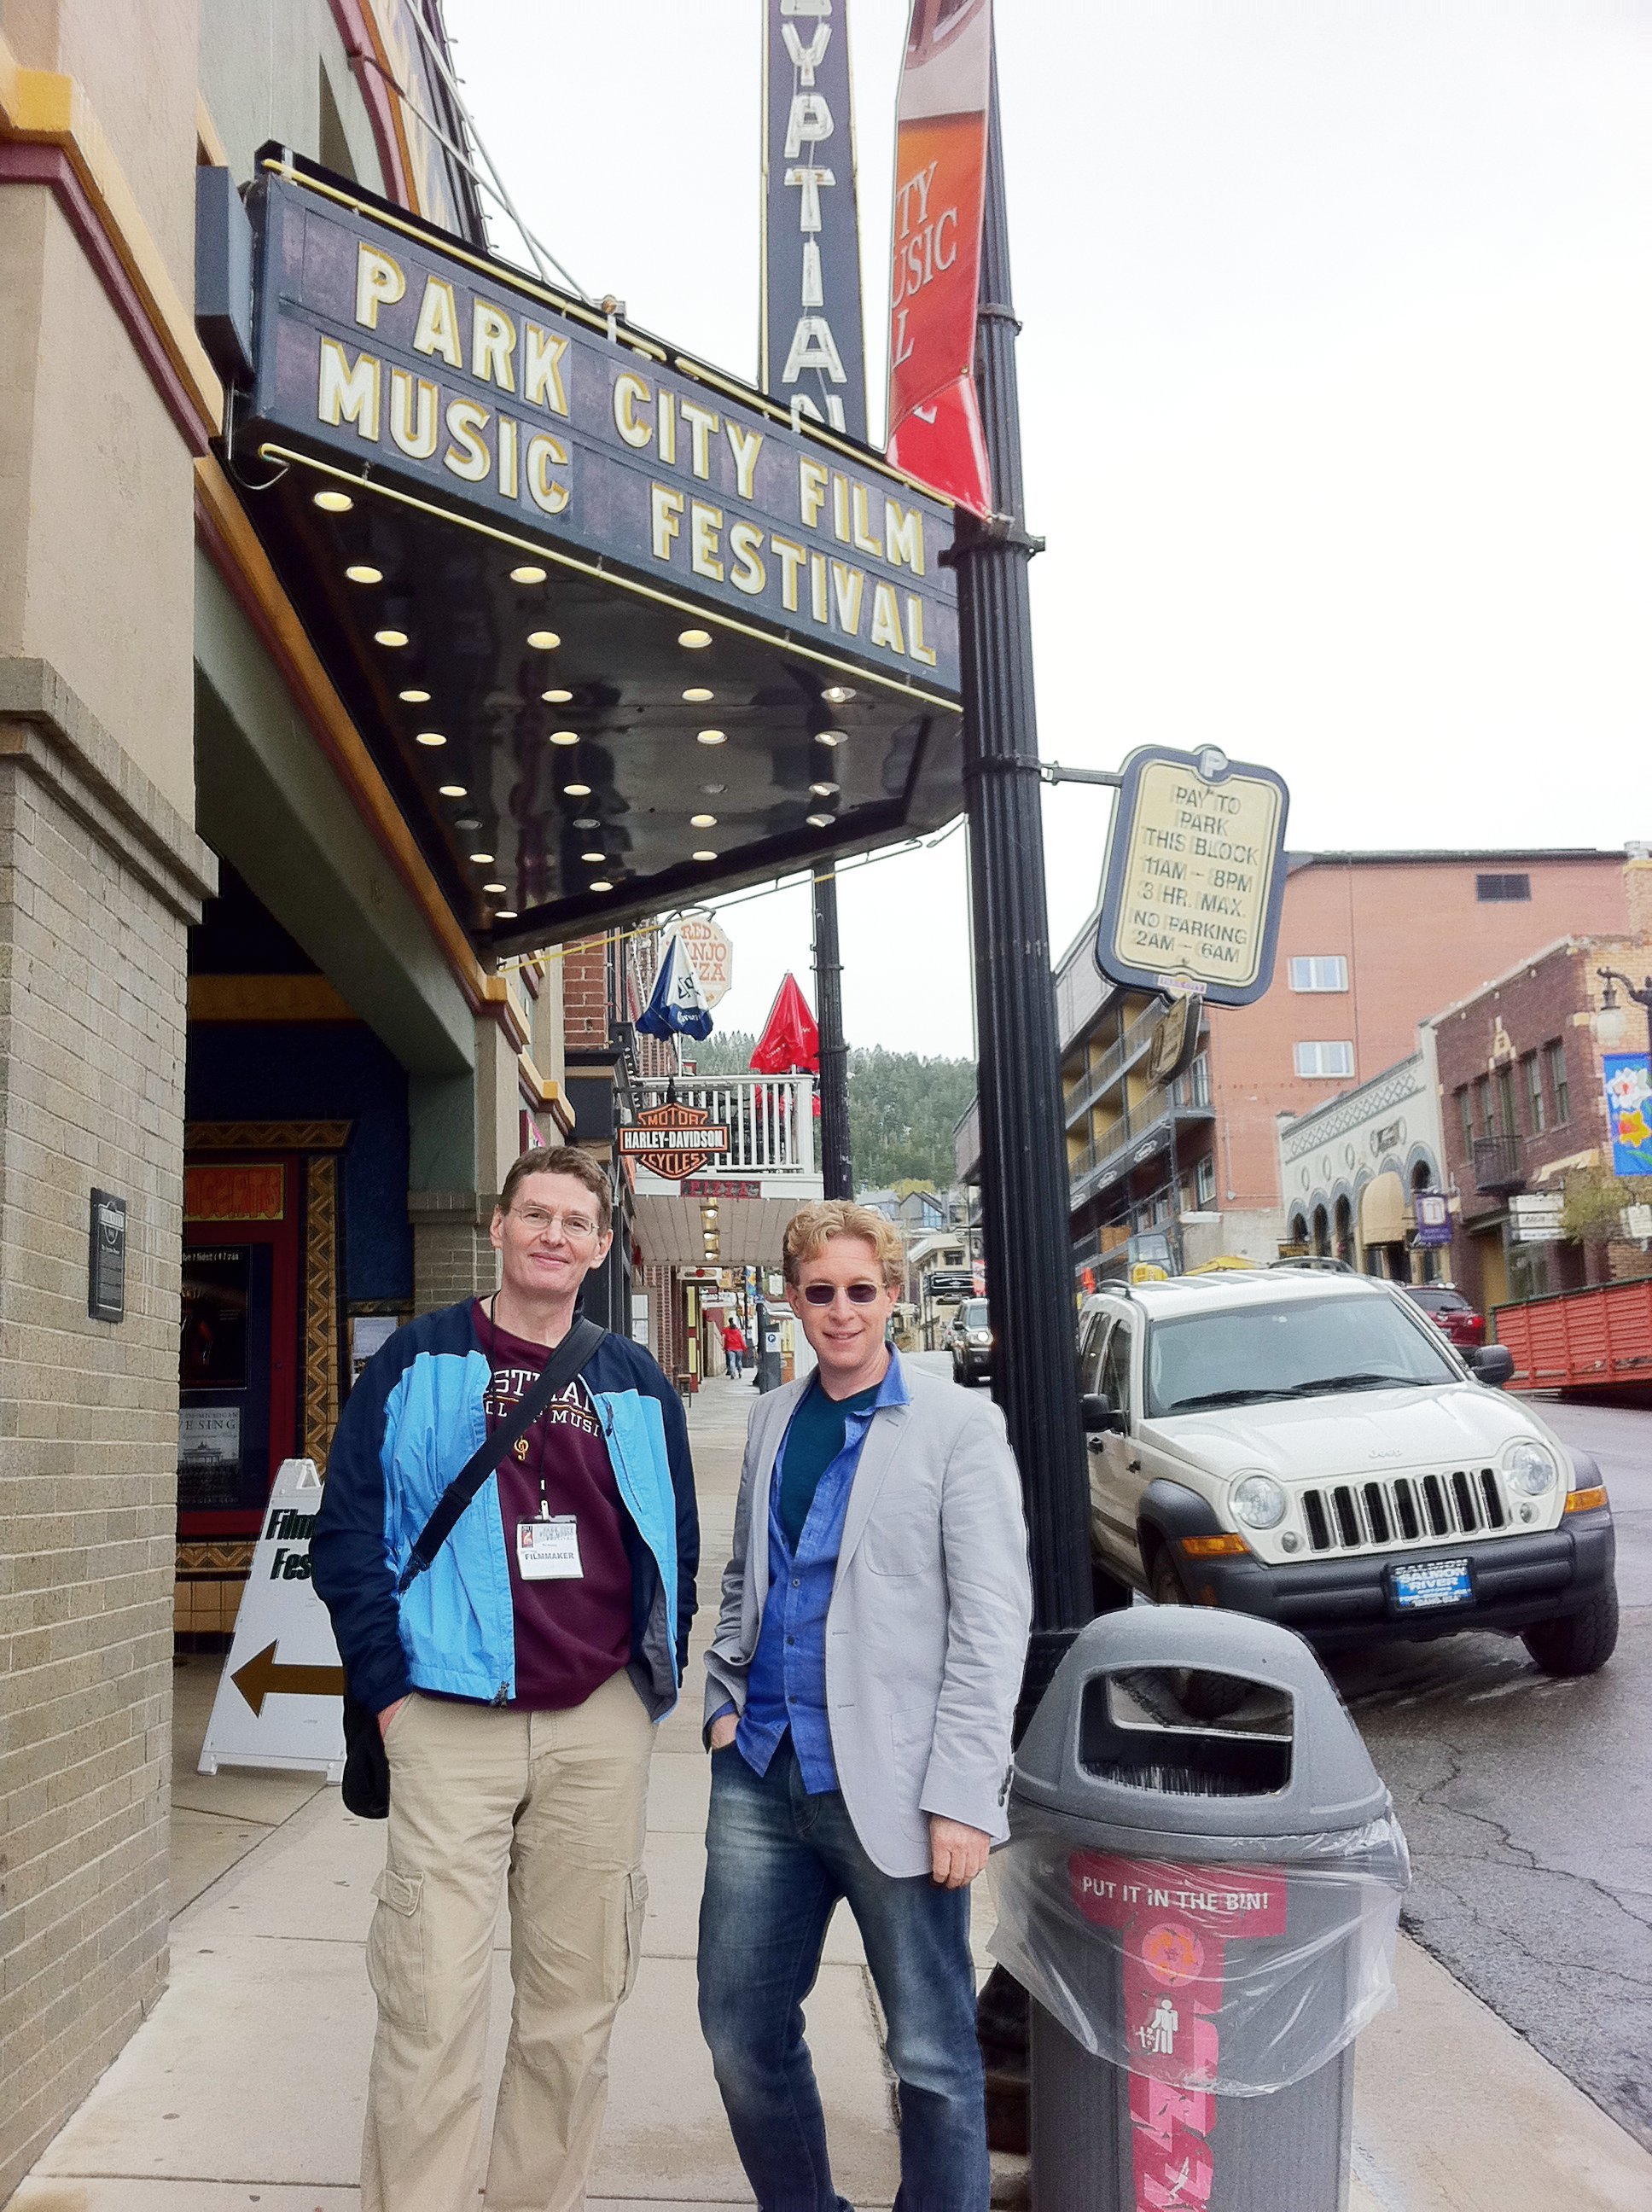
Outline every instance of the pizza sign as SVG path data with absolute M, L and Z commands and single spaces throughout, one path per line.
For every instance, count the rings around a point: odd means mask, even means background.
M 681 1182 L 708 1161 L 728 1152 L 730 1142 L 728 1124 L 712 1121 L 704 1108 L 668 1102 L 641 1109 L 633 1122 L 621 1126 L 618 1135 L 621 1155 L 632 1159 L 663 1179 Z

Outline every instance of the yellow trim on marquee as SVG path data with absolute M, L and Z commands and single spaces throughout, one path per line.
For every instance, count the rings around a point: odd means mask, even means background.
M 489 278 L 543 301 L 604 333 L 612 332 L 617 341 L 692 380 L 719 390 L 787 428 L 793 427 L 791 411 L 768 395 L 688 356 L 665 348 L 632 328 L 562 294 L 526 274 L 469 252 L 443 234 L 439 251 Z M 867 471 L 874 471 L 949 507 L 953 504 L 943 493 L 902 471 L 874 451 L 837 435 L 829 426 L 805 416 L 797 427 L 801 433 Z M 431 248 L 436 243 L 419 227 L 277 161 L 269 160 L 261 166 L 296 185 L 326 198 L 372 222 L 398 231 L 419 244 Z
M 780 652 L 803 658 L 902 697 L 914 699 L 955 715 L 962 714 L 961 703 L 905 680 L 844 660 L 785 634 L 756 626 L 620 574 L 597 559 L 581 558 L 539 539 L 522 536 L 464 515 L 366 476 L 360 476 L 297 450 L 265 440 L 256 447 L 259 459 L 311 469 L 362 493 L 371 493 L 450 524 L 465 528 L 516 550 L 530 552 L 692 617 L 696 623 L 714 623 Z

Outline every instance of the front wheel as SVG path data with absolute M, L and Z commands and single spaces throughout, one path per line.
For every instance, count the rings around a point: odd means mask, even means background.
M 1563 1678 L 1587 1676 L 1600 1670 L 1613 1655 L 1619 1632 L 1619 1602 L 1615 1586 L 1609 1586 L 1578 1612 L 1534 1626 L 1521 1632 L 1521 1638 L 1533 1661 L 1545 1674 Z
M 1213 1672 L 1189 1670 L 1181 1674 L 1178 1687 L 1181 1704 L 1188 1714 L 1198 1720 L 1213 1721 L 1224 1717 L 1243 1705 L 1253 1685 L 1242 1678 Z M 1162 1546 L 1153 1557 L 1150 1581 L 1153 1601 L 1162 1605 L 1186 1605 L 1187 1599 L 1169 1549 Z
M 1119 1579 L 1092 1556 L 1090 1569 L 1092 1609 L 1093 1617 L 1129 1608 L 1134 1601 L 1129 1586 Z

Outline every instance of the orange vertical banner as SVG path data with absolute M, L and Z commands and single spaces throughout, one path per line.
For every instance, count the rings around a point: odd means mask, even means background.
M 990 472 L 973 378 L 993 44 L 992 0 L 913 0 L 898 103 L 894 208 L 888 454 L 896 465 L 979 515 L 992 512 Z

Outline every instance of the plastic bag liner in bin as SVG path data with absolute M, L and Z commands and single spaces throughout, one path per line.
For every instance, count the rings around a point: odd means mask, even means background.
M 1247 2096 L 1279 2090 L 1316 2072 L 1389 2003 L 1400 1896 L 1411 1879 L 1405 1838 L 1357 1730 L 1307 1644 L 1286 1630 L 1232 1614 L 1162 1607 L 1106 1616 L 1084 1631 L 1060 1668 L 1017 1752 L 1010 1802 L 1011 1838 L 991 1862 L 999 1923 L 988 1948 L 1081 2046 L 1121 2068 L 1181 2087 Z M 1225 1703 L 1232 1709 L 1219 1721 L 1196 1717 Z

